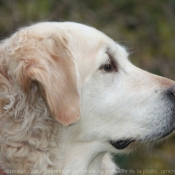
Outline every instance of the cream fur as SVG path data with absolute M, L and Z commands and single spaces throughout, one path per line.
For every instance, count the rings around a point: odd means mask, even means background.
M 160 110 L 157 114 L 153 114 L 155 109 L 158 109 L 170 102 L 161 96 L 163 92 L 174 85 L 174 82 L 145 72 L 133 66 L 127 59 L 128 54 L 123 47 L 117 44 L 102 33 L 90 27 L 74 23 L 39 23 L 32 26 L 21 29 L 9 38 L 1 42 L 0 47 L 0 146 L 0 167 L 8 174 L 25 174 L 50 175 L 48 174 L 65 175 L 88 175 L 92 174 L 101 175 L 113 175 L 117 169 L 108 152 L 126 152 L 127 149 L 119 151 L 109 144 L 108 140 L 116 140 L 129 137 L 137 140 L 146 138 L 149 136 L 154 139 L 154 133 L 159 133 L 163 135 L 162 128 L 169 127 L 169 121 L 172 119 L 167 119 L 166 125 L 162 123 L 165 113 L 171 116 L 175 112 L 171 112 L 172 106 Z M 113 55 L 119 70 L 115 73 L 105 73 L 98 69 L 109 59 L 108 54 Z M 154 97 L 150 97 L 157 89 L 158 93 Z M 135 90 L 140 97 L 134 94 Z M 114 89 L 118 90 L 114 95 Z M 139 119 L 144 115 L 143 120 Z M 154 103 L 153 108 L 150 103 Z

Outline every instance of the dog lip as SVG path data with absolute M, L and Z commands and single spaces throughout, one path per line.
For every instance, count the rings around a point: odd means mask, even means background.
M 130 145 L 130 143 L 136 141 L 132 139 L 127 139 L 125 140 L 111 141 L 110 142 L 111 145 L 117 149 L 121 150 L 124 149 Z

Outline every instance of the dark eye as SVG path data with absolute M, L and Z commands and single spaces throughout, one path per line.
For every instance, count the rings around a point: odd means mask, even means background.
M 102 70 L 108 73 L 112 72 L 116 72 L 117 71 L 117 67 L 115 61 L 113 59 L 109 59 L 108 62 L 100 67 L 100 70 Z
M 109 64 L 106 64 L 102 67 L 104 71 L 109 72 L 113 71 L 114 69 L 113 65 L 111 63 L 107 63 Z

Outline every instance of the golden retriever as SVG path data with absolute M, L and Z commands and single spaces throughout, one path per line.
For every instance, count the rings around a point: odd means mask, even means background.
M 43 175 L 53 174 L 58 175 L 114 175 L 117 170 L 115 165 L 110 157 L 110 153 L 119 153 L 128 151 L 139 143 L 150 141 L 155 141 L 164 137 L 172 132 L 175 128 L 175 82 L 168 79 L 151 74 L 132 65 L 128 59 L 128 54 L 125 48 L 114 41 L 101 32 L 91 27 L 71 22 L 43 22 L 27 27 L 21 29 L 0 44 L 0 167 L 6 174 Z

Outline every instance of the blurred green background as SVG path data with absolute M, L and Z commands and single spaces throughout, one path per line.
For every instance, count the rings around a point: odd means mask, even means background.
M 173 79 L 175 79 L 175 0 L 83 0 L 5 0 L 0 0 L 0 39 L 2 40 L 8 36 L 18 28 L 27 25 L 42 21 L 73 21 L 82 23 L 93 26 L 102 31 L 121 44 L 126 46 L 130 54 L 131 61 L 138 66 L 153 73 Z M 143 174 L 145 174 L 152 175 L 151 170 L 155 170 L 159 171 L 164 170 L 175 170 L 175 136 L 171 136 L 171 138 L 163 142 L 145 146 L 127 156 L 118 156 L 115 158 L 121 168 L 132 169 L 136 171 L 134 174 L 142 174 L 144 172 L 137 173 L 137 169 L 141 170 L 149 170 Z M 170 175 L 175 173 L 163 172 L 157 173 L 158 174 Z

